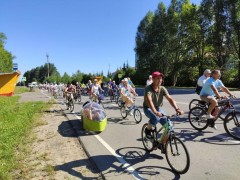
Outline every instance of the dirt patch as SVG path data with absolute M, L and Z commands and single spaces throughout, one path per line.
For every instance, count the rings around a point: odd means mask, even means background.
M 77 138 L 75 133 L 73 129 L 64 114 L 61 108 L 55 103 L 50 109 L 43 114 L 40 121 L 40 125 L 33 129 L 33 135 L 35 138 L 31 146 L 31 152 L 25 160 L 26 165 L 25 170 L 26 175 L 23 179 L 54 179 L 59 180 L 64 179 L 102 179 L 100 175 L 95 167 L 89 160 Z

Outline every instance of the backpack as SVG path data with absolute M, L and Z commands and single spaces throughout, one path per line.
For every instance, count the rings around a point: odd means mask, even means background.
M 202 87 L 197 85 L 195 91 L 199 96 L 202 88 Z

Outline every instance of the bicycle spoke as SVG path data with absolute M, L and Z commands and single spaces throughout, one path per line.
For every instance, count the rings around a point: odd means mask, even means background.
M 224 127 L 227 133 L 232 137 L 238 140 L 240 140 L 240 112 L 231 112 L 233 113 L 229 113 L 226 117 L 224 121 Z
M 206 116 L 206 112 L 203 108 L 197 107 L 195 107 L 191 109 L 188 116 L 190 124 L 192 125 L 192 127 L 198 130 L 202 130 L 206 129 L 208 125 Z
M 183 174 L 181 173 L 185 173 L 188 171 L 190 164 L 190 159 L 189 154 L 185 146 L 182 141 L 178 138 L 174 136 L 173 136 L 169 138 L 166 144 L 166 156 L 168 163 L 173 170 L 178 173 Z

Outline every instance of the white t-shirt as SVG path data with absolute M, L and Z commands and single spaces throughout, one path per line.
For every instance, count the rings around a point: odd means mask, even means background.
M 127 96 L 130 96 L 131 91 L 133 91 L 132 87 L 130 86 L 132 85 L 127 84 L 127 87 L 122 86 L 121 89 L 121 90 L 123 93 L 124 94 Z
M 96 84 L 98 85 L 93 85 L 92 90 L 93 88 L 93 92 L 91 93 L 98 95 L 99 95 L 99 91 L 100 85 Z
M 199 78 L 197 82 L 198 86 L 203 87 L 203 86 L 205 83 L 205 82 L 210 78 L 205 76 L 205 75 L 203 75 L 200 77 Z
M 152 78 L 151 81 L 149 78 L 146 82 L 146 84 L 147 86 L 152 84 L 153 80 L 152 82 Z

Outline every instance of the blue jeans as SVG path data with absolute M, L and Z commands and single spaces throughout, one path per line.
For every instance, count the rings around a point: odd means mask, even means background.
M 167 121 L 166 117 L 160 117 L 156 116 L 150 108 L 144 107 L 143 108 L 144 112 L 146 116 L 150 119 L 149 121 L 151 125 L 156 126 L 157 123 L 161 123 L 159 124 L 164 125 Z M 164 115 L 166 115 L 166 113 L 158 107 L 155 107 L 157 111 L 163 114 Z

